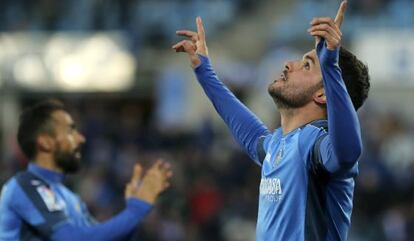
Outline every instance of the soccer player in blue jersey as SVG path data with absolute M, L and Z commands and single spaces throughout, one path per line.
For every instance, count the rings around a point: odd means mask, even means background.
M 367 67 L 352 54 L 340 46 L 341 36 L 340 26 L 343 20 L 347 2 L 342 2 L 335 19 L 327 18 L 314 18 L 308 31 L 316 40 L 316 48 L 304 55 L 302 59 L 286 62 L 281 75 L 269 85 L 268 90 L 280 112 L 281 118 L 281 127 L 273 131 L 268 130 L 262 122 L 227 89 L 214 72 L 209 60 L 205 37 L 205 32 L 200 18 L 196 18 L 197 32 L 181 30 L 176 34 L 190 38 L 180 42 L 173 46 L 176 52 L 186 52 L 199 82 L 216 109 L 230 129 L 236 139 L 254 161 L 261 166 L 261 177 L 257 226 L 256 233 L 257 241 L 293 241 L 346 240 L 351 218 L 354 183 L 354 179 L 358 172 L 358 160 L 362 151 L 360 127 L 356 111 L 366 100 L 370 84 Z
M 126 208 L 120 213 L 111 219 L 101 223 L 96 222 L 90 215 L 81 199 L 62 184 L 62 180 L 65 174 L 76 172 L 79 168 L 81 159 L 80 148 L 85 141 L 84 136 L 77 130 L 73 120 L 63 104 L 54 100 L 48 100 L 37 104 L 25 110 L 21 115 L 18 131 L 18 142 L 23 151 L 31 161 L 26 171 L 20 172 L 9 180 L 3 187 L 0 199 L 0 241 L 15 241 L 19 240 L 30 241 L 46 240 L 79 241 L 85 240 L 89 241 L 124 240 L 128 238 L 151 209 L 158 196 L 169 186 L 169 180 L 172 174 L 169 164 L 158 160 L 144 175 L 140 164 L 134 167 L 132 180 L 125 187 Z

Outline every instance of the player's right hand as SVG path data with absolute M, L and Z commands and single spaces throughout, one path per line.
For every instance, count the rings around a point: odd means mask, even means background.
M 340 28 L 344 19 L 345 12 L 347 7 L 347 1 L 343 0 L 340 5 L 335 20 L 329 17 L 320 17 L 314 18 L 311 22 L 311 27 L 307 30 L 311 35 L 315 37 L 315 48 L 323 37 L 326 41 L 327 48 L 331 50 L 338 48 L 341 42 L 342 32 L 341 34 Z
M 142 176 L 142 167 L 138 164 L 135 165 L 131 181 L 127 184 L 125 192 L 125 197 L 127 198 L 134 197 L 140 199 L 149 203 L 154 204 L 159 195 L 170 186 L 169 180 L 172 176 L 172 172 L 170 164 L 161 160 L 159 160 Z
M 176 35 L 187 37 L 188 39 L 179 42 L 171 47 L 177 52 L 186 52 L 188 55 L 191 62 L 191 66 L 194 68 L 202 62 L 199 58 L 198 54 L 204 55 L 204 56 L 208 57 L 208 50 L 205 39 L 205 33 L 201 17 L 196 17 L 197 32 L 192 31 L 188 30 L 180 30 L 176 31 Z

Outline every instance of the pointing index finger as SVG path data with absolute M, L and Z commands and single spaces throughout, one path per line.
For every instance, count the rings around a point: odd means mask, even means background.
M 204 42 L 205 40 L 205 33 L 201 17 L 197 17 L 196 20 L 197 30 L 199 37 L 200 40 Z
M 345 0 L 343 1 L 342 1 L 337 13 L 336 17 L 335 18 L 335 24 L 339 27 L 341 27 L 344 17 L 347 5 L 347 1 Z

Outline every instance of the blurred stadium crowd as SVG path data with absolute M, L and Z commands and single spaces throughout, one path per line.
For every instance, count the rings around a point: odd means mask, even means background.
M 254 240 L 260 170 L 238 147 L 206 102 L 207 113 L 188 104 L 205 98 L 195 84 L 188 66 L 167 65 L 179 57 L 163 57 L 162 64 L 154 63 L 149 75 L 140 76 L 139 66 L 136 82 L 146 82 L 144 91 L 131 91 L 112 93 L 65 93 L 58 91 L 45 93 L 14 89 L 12 94 L 3 85 L 2 94 L 13 95 L 17 110 L 45 97 L 59 97 L 67 103 L 87 141 L 83 149 L 84 168 L 79 174 L 67 178 L 68 185 L 81 196 L 98 220 L 104 220 L 119 211 L 124 203 L 123 188 L 130 176 L 133 163 L 137 161 L 147 164 L 160 157 L 172 163 L 175 174 L 172 187 L 137 232 L 135 240 L 160 241 L 241 241 Z M 233 28 L 237 19 L 260 15 L 256 10 L 277 6 L 278 1 L 230 0 L 205 1 L 201 0 L 117 0 L 38 0 L 2 0 L 0 4 L 0 30 L 4 32 L 15 31 L 61 31 L 78 30 L 89 31 L 124 30 L 128 40 L 126 44 L 139 63 L 147 49 L 169 50 L 169 45 L 175 38 L 174 33 L 177 28 L 192 28 L 195 14 L 203 16 L 207 25 L 207 40 L 215 43 L 229 29 Z M 361 122 L 365 150 L 360 162 L 360 174 L 357 181 L 350 241 L 414 241 L 414 119 L 412 114 L 403 114 L 404 108 L 393 103 L 386 107 L 375 99 L 377 90 L 373 81 L 374 94 L 359 114 Z M 268 65 L 279 66 L 284 58 L 298 56 L 304 42 L 311 40 L 304 35 L 308 20 L 336 8 L 338 2 L 323 0 L 298 0 L 283 4 L 290 12 L 270 23 L 270 43 L 262 48 L 272 48 L 261 56 L 262 61 L 231 61 L 232 57 L 217 54 L 216 63 L 219 74 L 254 111 L 273 127 L 278 126 L 271 101 L 264 91 L 269 80 Z M 351 35 L 356 27 L 367 28 L 380 26 L 408 29 L 414 26 L 414 2 L 410 0 L 351 0 L 351 6 L 344 32 Z M 12 155 L 3 154 L 0 163 L 0 185 L 18 170 L 24 168 L 27 162 L 16 145 L 14 136 L 2 129 L 3 150 Z M 213 53 L 227 47 L 209 48 Z M 192 91 L 199 95 L 195 100 L 191 95 Z M 3 106 L 2 116 L 8 115 Z M 414 84 L 407 94 L 412 95 Z M 187 124 L 195 119 L 197 124 Z M 186 113 L 190 108 L 194 114 Z

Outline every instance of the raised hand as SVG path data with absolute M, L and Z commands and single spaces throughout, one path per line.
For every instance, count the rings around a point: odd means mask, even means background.
M 205 55 L 203 56 L 208 56 L 208 51 L 205 39 L 205 33 L 202 21 L 200 17 L 196 17 L 197 32 L 192 31 L 188 30 L 180 30 L 176 31 L 176 35 L 187 37 L 188 39 L 179 42 L 171 47 L 177 52 L 185 52 L 188 54 L 191 64 L 193 68 L 200 64 L 201 62 L 197 54 Z
M 318 44 L 321 38 L 323 38 L 326 40 L 327 48 L 331 50 L 335 49 L 340 45 L 341 41 L 342 34 L 340 30 L 344 17 L 347 5 L 347 1 L 342 1 L 334 21 L 331 17 L 320 17 L 314 18 L 311 22 L 311 27 L 307 30 L 311 35 L 315 37 L 316 45 Z
M 135 165 L 132 178 L 130 182 L 127 185 L 125 192 L 125 198 L 134 197 L 143 200 L 151 204 L 155 202 L 159 195 L 170 186 L 169 180 L 172 176 L 172 172 L 170 164 L 165 162 L 161 160 L 159 160 L 142 176 L 142 167 L 138 164 Z

